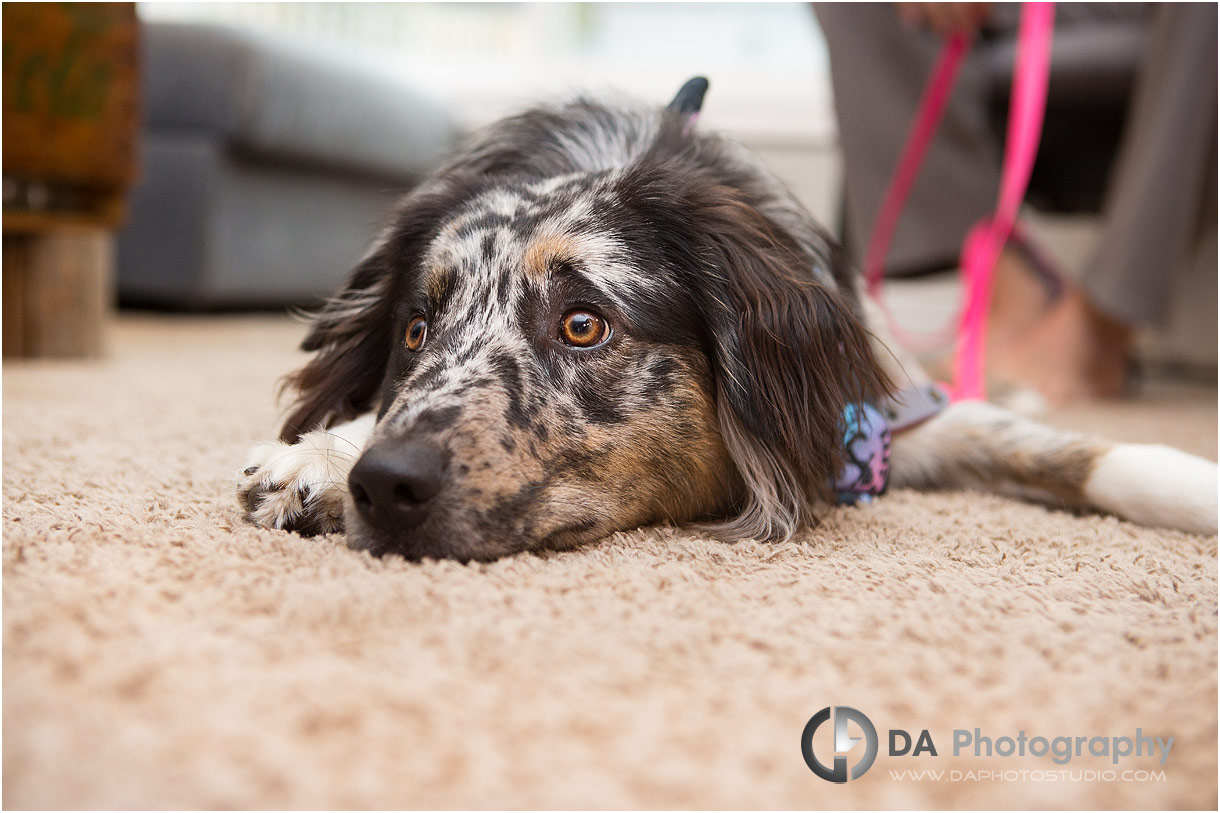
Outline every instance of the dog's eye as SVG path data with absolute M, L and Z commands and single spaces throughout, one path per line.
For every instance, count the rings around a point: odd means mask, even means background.
M 407 326 L 405 342 L 408 349 L 413 352 L 420 350 L 425 341 L 427 333 L 427 320 L 422 316 L 417 315 L 411 319 Z
M 567 313 L 563 318 L 561 326 L 561 337 L 564 342 L 575 347 L 586 348 L 595 346 L 604 342 L 609 338 L 610 331 L 608 322 L 602 317 L 595 313 L 585 310 L 574 310 Z

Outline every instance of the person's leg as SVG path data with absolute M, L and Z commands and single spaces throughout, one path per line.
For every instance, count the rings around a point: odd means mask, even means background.
M 922 93 L 943 43 L 939 37 L 903 22 L 896 7 L 889 4 L 813 4 L 830 52 L 832 81 L 845 167 L 848 256 L 859 267 L 880 204 L 912 123 Z M 977 48 L 964 60 L 940 125 L 928 149 L 894 235 L 885 267 L 888 276 L 956 268 L 963 238 L 979 219 L 994 210 L 999 183 L 1001 145 L 987 118 L 988 74 Z M 1045 311 L 1050 293 L 1044 280 L 1031 268 L 1022 253 L 1010 247 L 1003 250 L 994 273 L 990 344 L 1003 347 L 1031 326 Z M 986 26 L 989 38 L 1011 38 L 1019 20 L 1019 7 L 993 6 Z
M 1104 208 L 1104 227 L 1098 249 L 1085 272 L 1082 284 L 1089 299 L 1112 319 L 1129 324 L 1160 323 L 1164 319 L 1172 273 L 1187 257 L 1198 226 L 1197 219 L 1210 183 L 1206 175 L 1216 149 L 1217 41 L 1217 7 L 1213 4 L 1167 3 L 1156 7 L 1148 60 L 1137 81 L 1130 114 Z
M 1133 326 L 1163 320 L 1174 270 L 1188 260 L 1203 212 L 1208 211 L 1206 195 L 1215 196 L 1217 58 L 1216 7 L 1211 4 L 1165 4 L 1157 7 L 1148 57 L 1138 79 L 1119 157 L 1108 189 L 1099 247 L 1086 269 L 1080 288 L 1073 290 L 1017 342 L 995 354 L 990 367 L 1001 375 L 1031 384 L 1053 402 L 1119 395 L 1126 387 Z
M 850 258 L 859 266 L 878 209 L 916 111 L 920 96 L 941 46 L 940 39 L 926 31 L 903 24 L 893 4 L 813 4 L 828 47 L 840 141 L 844 157 Z M 963 238 L 975 222 L 993 208 L 998 190 L 999 148 L 986 120 L 985 77 L 979 66 L 969 59 L 965 60 L 936 136 L 932 141 L 903 212 L 890 249 L 886 273 L 899 274 L 955 267 Z

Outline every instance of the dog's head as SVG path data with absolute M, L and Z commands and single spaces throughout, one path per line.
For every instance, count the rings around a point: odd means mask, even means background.
M 769 538 L 787 536 L 827 493 L 840 459 L 837 427 L 845 404 L 878 395 L 886 386 L 849 299 L 829 272 L 836 261 L 817 229 L 716 140 L 686 136 L 679 117 L 661 112 L 648 121 L 646 139 L 619 165 L 580 153 L 562 134 L 588 131 L 614 149 L 605 131 L 614 116 L 598 107 L 579 106 L 524 115 L 492 132 L 403 203 L 391 228 L 316 320 L 304 346 L 317 354 L 294 378 L 302 398 L 284 428 L 284 438 L 379 406 L 378 428 L 350 475 L 346 525 L 353 547 L 404 555 L 488 559 L 527 549 L 562 549 L 652 521 L 702 522 L 723 536 Z

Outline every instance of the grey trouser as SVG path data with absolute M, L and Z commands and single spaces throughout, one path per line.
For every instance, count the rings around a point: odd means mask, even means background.
M 1082 283 L 1092 304 L 1127 323 L 1163 321 L 1173 270 L 1188 262 L 1208 262 L 1216 268 L 1215 241 L 1202 238 L 1215 233 L 1217 84 L 1217 10 L 1215 4 L 1151 4 L 1150 9 L 1124 12 L 1107 5 L 1060 3 L 1056 15 L 1056 26 L 1087 25 L 1098 16 L 1148 13 L 1151 30 L 1147 53 L 1138 73 L 1120 147 L 1103 204 L 1103 224 L 1098 247 L 1083 273 Z M 849 251 L 857 263 L 941 43 L 934 35 L 904 26 L 891 4 L 826 4 L 814 4 L 829 50 L 836 109 L 846 169 Z M 892 243 L 887 272 L 896 273 L 955 266 L 962 238 L 972 225 L 995 208 L 1002 149 L 987 121 L 987 77 L 979 60 L 966 58 L 938 132 L 927 153 Z M 1017 6 L 996 3 L 991 29 L 1016 32 Z M 1194 256 L 1200 245 L 1211 257 Z

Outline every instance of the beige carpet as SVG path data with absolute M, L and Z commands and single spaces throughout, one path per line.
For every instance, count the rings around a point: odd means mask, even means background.
M 301 326 L 274 318 L 126 318 L 115 332 L 112 357 L 106 362 L 3 365 L 3 799 L 5 807 L 1090 807 L 1215 807 L 1217 803 L 1217 662 L 1216 539 L 1136 528 L 1107 517 L 1075 516 L 981 495 L 895 493 L 869 509 L 839 509 L 819 528 L 786 545 L 719 544 L 663 528 L 620 534 L 584 551 L 471 566 L 372 559 L 346 550 L 338 537 L 310 540 L 242 525 L 229 481 L 249 445 L 274 429 L 273 384 L 294 365 Z M 953 781 L 949 771 L 1054 770 L 1048 758 L 953 757 L 951 730 L 978 728 L 991 737 L 1173 735 L 1169 761 L 1131 758 L 1124 768 L 1164 770 L 1163 782 L 1103 781 L 1084 772 L 1112 768 L 1108 758 L 1074 758 L 1075 779 Z M 1157 388 L 1136 403 L 1064 412 L 1059 421 L 1131 439 L 1168 441 L 1214 458 L 1217 443 L 1215 389 Z M 842 786 L 819 780 L 803 763 L 798 740 L 808 717 L 827 705 L 850 705 L 869 715 L 881 733 L 883 753 L 865 777 Z M 939 757 L 891 758 L 884 752 L 888 728 L 930 729 Z M 889 772 L 942 768 L 944 780 L 901 781 Z M 817 748 L 829 762 L 829 726 Z

